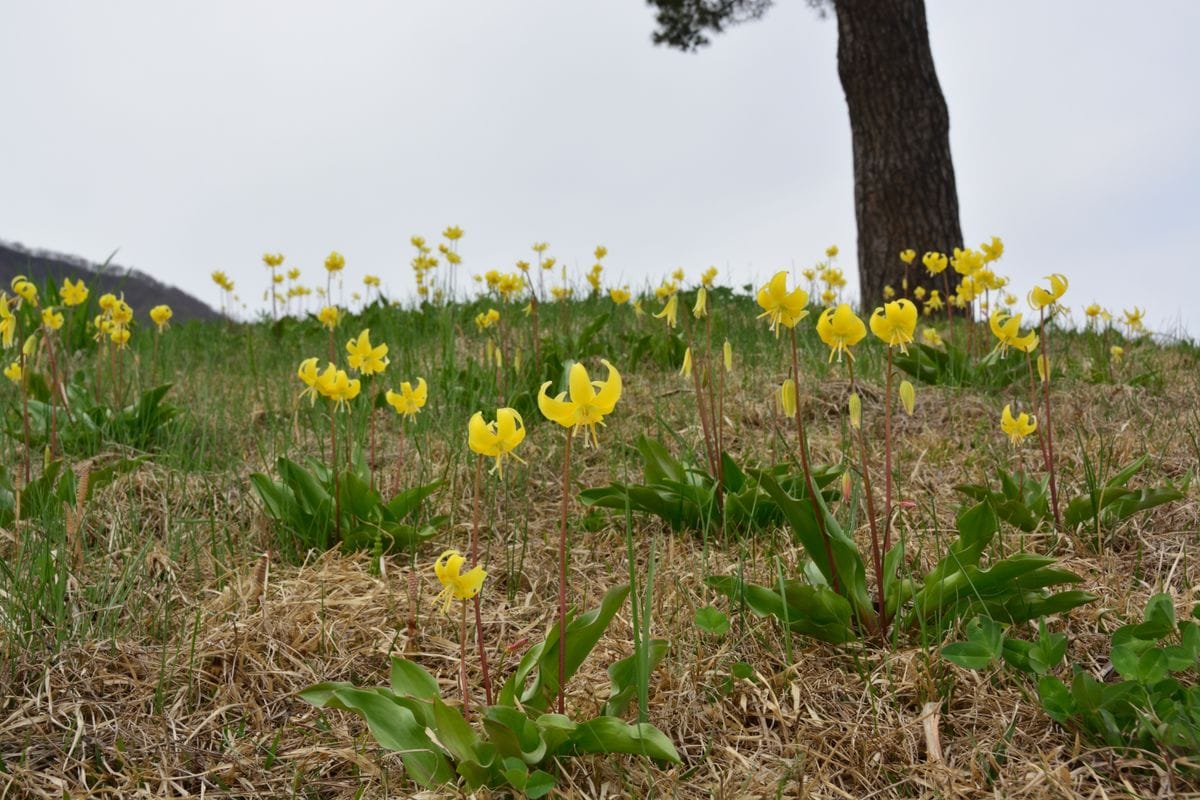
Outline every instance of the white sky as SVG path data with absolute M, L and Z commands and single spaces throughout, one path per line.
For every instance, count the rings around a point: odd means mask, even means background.
M 442 0 L 419 2 L 44 1 L 0 4 L 0 239 L 101 260 L 119 246 L 117 261 L 170 281 L 216 305 L 211 269 L 225 269 L 248 299 L 265 289 L 264 250 L 280 250 L 314 282 L 329 249 L 346 254 L 348 287 L 367 273 L 380 274 L 393 294 L 412 291 L 410 234 L 434 238 L 449 223 L 465 228 L 461 249 L 469 272 L 509 267 L 540 239 L 582 274 L 597 243 L 609 246 L 607 279 L 638 284 L 681 265 L 692 275 L 715 263 L 727 284 L 762 280 L 778 267 L 811 265 L 831 242 L 842 247 L 841 266 L 855 272 L 850 128 L 836 69 L 836 25 L 797 0 L 781 0 L 762 21 L 732 29 L 696 56 L 651 46 L 652 10 L 639 0 Z M 1051 270 L 1069 274 L 1071 304 L 1142 305 L 1153 328 L 1199 330 L 1200 90 L 1200 3 L 1179 0 L 1138 7 L 1113 0 L 927 0 L 932 48 L 949 108 L 964 233 L 971 244 L 998 233 L 1008 245 L 1002 265 L 1020 291 Z

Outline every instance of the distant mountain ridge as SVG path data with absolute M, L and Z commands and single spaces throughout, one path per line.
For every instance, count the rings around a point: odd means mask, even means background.
M 219 319 L 221 315 L 202 301 L 175 287 L 165 284 L 142 272 L 110 263 L 104 266 L 77 257 L 44 250 L 34 250 L 19 244 L 0 240 L 0 290 L 8 291 L 11 280 L 17 275 L 24 275 L 40 287 L 48 279 L 58 284 L 67 276 L 74 281 L 82 279 L 93 293 L 122 293 L 137 316 L 144 317 L 154 305 L 167 304 L 172 308 L 175 320 L 184 321 L 195 319 L 210 320 Z

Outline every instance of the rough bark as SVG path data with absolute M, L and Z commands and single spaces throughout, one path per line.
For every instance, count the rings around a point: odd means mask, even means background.
M 848 106 L 852 134 L 858 262 L 863 307 L 869 310 L 881 301 L 884 286 L 890 284 L 900 293 L 904 269 L 897 255 L 902 249 L 948 252 L 963 245 L 949 137 L 949 115 L 933 62 L 923 0 L 835 0 L 838 29 L 838 70 Z M 909 270 L 911 285 L 917 277 L 932 287 L 918 259 Z

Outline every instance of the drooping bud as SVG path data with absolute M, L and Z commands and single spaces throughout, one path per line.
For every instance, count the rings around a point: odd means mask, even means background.
M 861 428 L 861 399 L 857 392 L 853 392 L 849 397 L 848 401 L 850 425 L 857 430 Z
M 786 416 L 795 416 L 797 406 L 795 384 L 793 380 L 789 378 L 784 381 L 781 386 L 778 393 L 778 400 L 780 408 Z
M 909 380 L 904 380 L 900 383 L 899 390 L 899 395 L 903 406 L 906 413 L 910 416 L 914 413 L 915 403 L 915 390 L 913 385 Z

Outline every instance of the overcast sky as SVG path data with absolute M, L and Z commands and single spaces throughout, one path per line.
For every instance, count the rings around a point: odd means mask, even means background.
M 100 260 L 119 247 L 118 261 L 178 285 L 216 306 L 212 269 L 228 271 L 244 298 L 260 298 L 267 277 L 260 253 L 277 249 L 315 281 L 326 252 L 343 251 L 350 282 L 378 273 L 394 295 L 412 291 L 410 234 L 434 236 L 450 223 L 466 229 L 460 249 L 470 272 L 513 265 L 535 240 L 548 240 L 553 254 L 583 272 L 597 243 L 609 246 L 608 279 L 637 284 L 682 265 L 692 276 L 713 263 L 727 284 L 760 281 L 780 266 L 809 266 L 834 242 L 849 275 L 856 264 L 849 125 L 836 70 L 836 25 L 797 0 L 781 0 L 762 21 L 732 29 L 698 55 L 652 47 L 652 10 L 639 0 L 444 0 L 420 2 L 59 2 L 0 3 L 0 239 Z M 1000 234 L 1008 247 L 1002 266 L 1020 290 L 1051 270 L 1069 274 L 1071 304 L 1142 305 L 1153 328 L 1199 330 L 1200 190 L 1200 3 L 1189 0 L 1143 4 L 1092 0 L 926 0 L 934 58 L 948 104 L 963 229 L 969 244 Z

